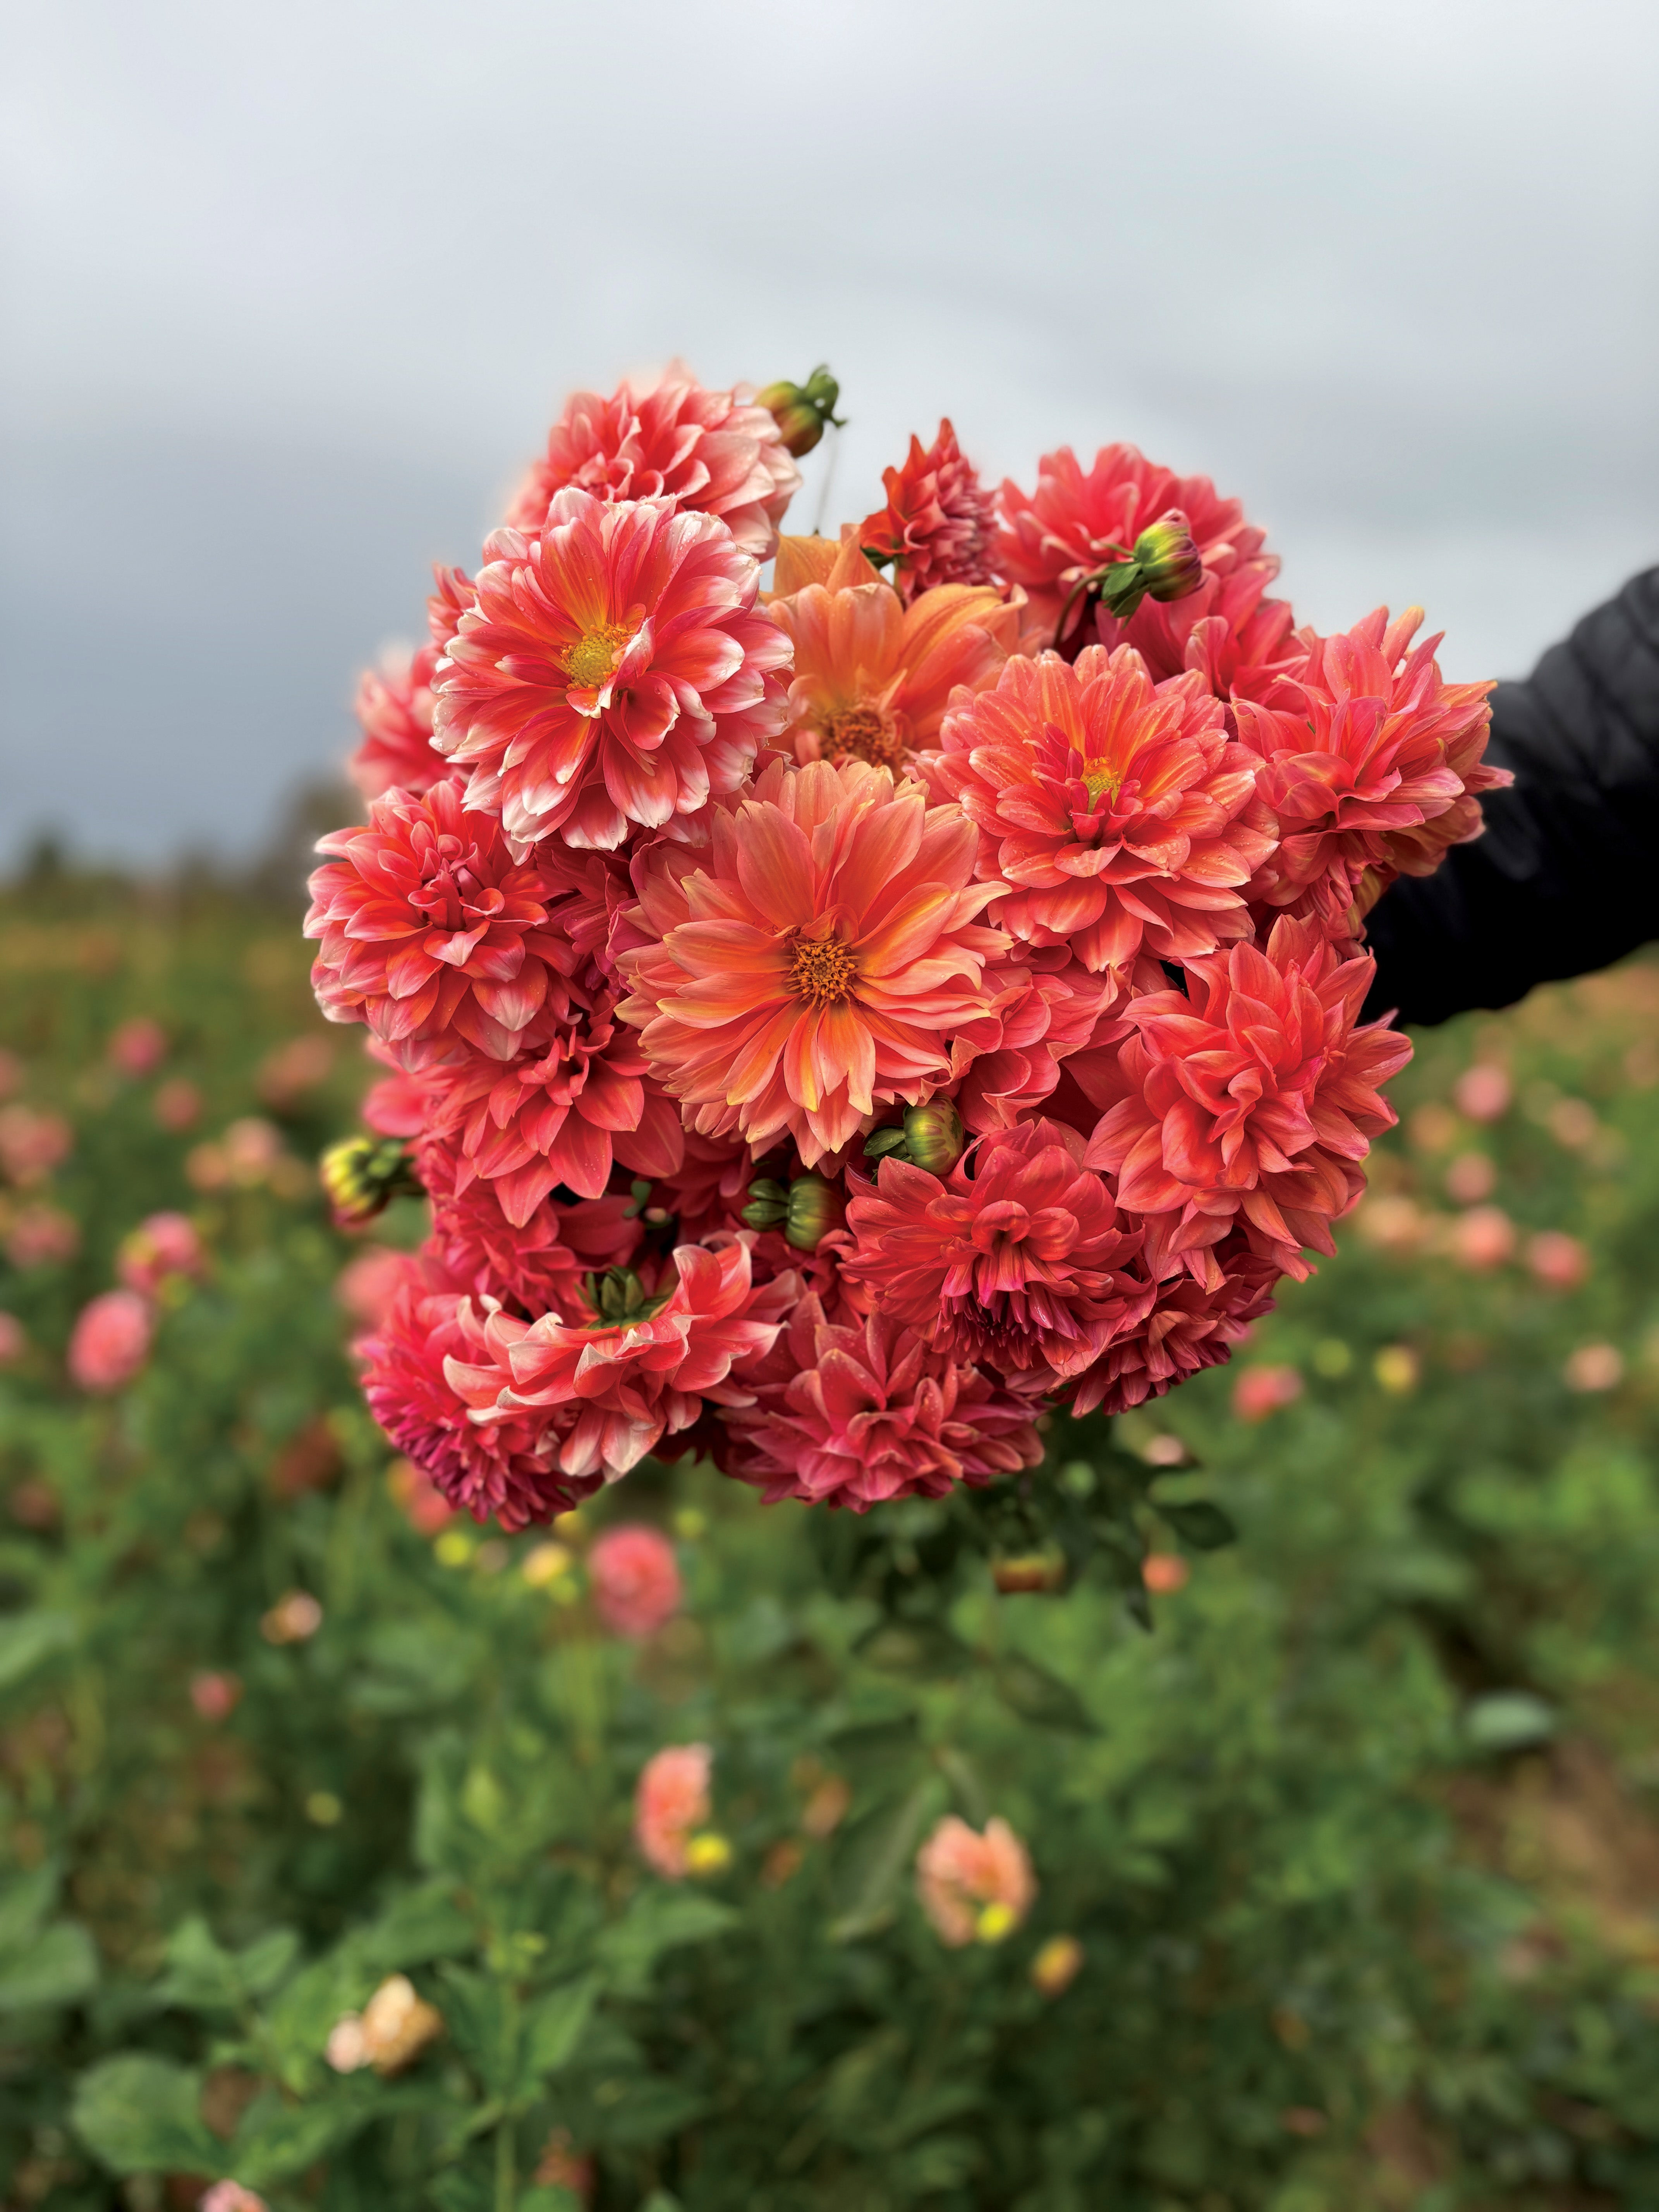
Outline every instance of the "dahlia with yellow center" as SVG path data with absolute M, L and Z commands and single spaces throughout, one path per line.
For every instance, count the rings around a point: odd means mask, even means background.
M 952 1079 L 951 1041 L 992 1011 L 982 973 L 1009 940 L 975 921 L 994 887 L 972 883 L 975 832 L 958 808 L 929 808 L 921 787 L 859 761 L 795 767 L 773 760 L 743 803 L 714 809 L 707 851 L 660 843 L 640 864 L 640 903 L 627 918 L 635 948 L 619 957 L 634 991 L 618 1012 L 638 1028 L 653 1075 L 683 1104 L 688 1126 L 704 1136 L 739 1136 L 757 1150 L 787 1134 L 808 1166 L 847 1146 L 884 1105 L 918 1103 Z
M 794 679 L 789 692 L 790 738 L 799 761 L 852 759 L 897 771 L 913 754 L 935 745 L 945 705 L 958 685 L 976 691 L 994 682 L 1017 638 L 1020 612 L 994 587 L 952 582 L 917 592 L 906 603 L 899 591 L 877 575 L 850 530 L 839 545 L 821 538 L 784 538 L 779 551 L 770 612 L 794 643 Z

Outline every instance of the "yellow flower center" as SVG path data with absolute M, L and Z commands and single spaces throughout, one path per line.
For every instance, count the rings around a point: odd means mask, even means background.
M 632 634 L 625 624 L 603 624 L 586 631 L 560 658 L 573 689 L 600 690 L 612 673 Z
M 790 932 L 786 941 L 791 956 L 788 986 L 799 996 L 817 1006 L 840 1003 L 848 996 L 858 971 L 855 955 L 838 935 L 813 939 L 797 930 Z
M 1103 793 L 1114 803 L 1117 799 L 1125 775 L 1124 767 L 1114 765 L 1103 757 L 1085 760 L 1082 780 L 1091 803 L 1098 804 Z
M 994 1944 L 1003 1941 L 1018 1926 L 1018 1917 L 1012 1908 L 1005 1902 L 998 1900 L 986 1904 L 977 1917 L 975 1929 L 977 1940 L 984 1944 Z
M 896 768 L 905 750 L 904 738 L 898 729 L 875 706 L 862 703 L 831 713 L 824 724 L 824 733 L 831 756 L 846 755 L 878 767 Z

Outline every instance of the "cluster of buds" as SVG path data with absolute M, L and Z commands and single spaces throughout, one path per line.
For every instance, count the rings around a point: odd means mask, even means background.
M 768 386 L 756 394 L 757 403 L 772 413 L 787 451 L 798 459 L 818 446 L 826 426 L 844 427 L 843 420 L 834 413 L 839 400 L 840 385 L 824 363 L 815 368 L 804 386 L 783 380 Z
M 757 1231 L 781 1230 L 789 1246 L 805 1254 L 815 1252 L 824 1236 L 844 1225 L 845 1201 L 840 1188 L 817 1174 L 806 1173 L 785 1184 L 771 1178 L 760 1178 L 748 1186 L 749 1203 L 742 1209 L 741 1218 L 747 1226 Z

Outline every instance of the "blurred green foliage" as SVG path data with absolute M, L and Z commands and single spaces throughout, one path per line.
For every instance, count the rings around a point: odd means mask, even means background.
M 173 903 L 62 878 L 0 905 L 0 1042 L 18 1060 L 9 1107 L 68 1120 L 68 1157 L 0 1196 L 0 1305 L 27 1336 L 0 1386 L 0 2184 L 7 2207 L 191 2206 L 216 2178 L 322 2212 L 571 2212 L 586 2158 L 594 2206 L 662 2212 L 1293 2212 L 1659 2203 L 1659 969 L 1642 963 L 1425 1040 L 1341 1258 L 1286 1296 L 1237 1362 L 1139 1415 L 1053 1435 L 1050 1511 L 1003 1497 L 844 1519 L 769 1508 L 705 1468 L 647 1467 L 558 1534 L 569 1562 L 489 1531 L 413 1527 L 352 1382 L 337 1279 L 363 1249 L 330 1229 L 309 1163 L 351 1124 L 363 1063 L 314 1017 L 290 921 L 211 892 Z M 125 1392 L 91 1398 L 64 1378 L 67 1333 L 128 1230 L 157 1207 L 189 1210 L 212 1254 L 208 1279 L 170 1291 L 150 1364 Z M 945 1811 L 1006 1819 L 1028 1844 L 1042 1888 L 1030 1919 L 1002 1943 L 946 1949 L 915 1903 L 915 1850 Z M 708 1742 L 727 1868 L 677 1885 L 648 1872 L 630 1837 L 633 1784 L 654 1748 Z M 582 1589 L 582 1547 L 617 1518 L 655 1522 L 678 1542 L 686 1609 L 645 1645 L 605 1635 Z M 403 1972 L 443 2027 L 403 2071 L 336 2071 L 325 2054 L 335 2024 Z M 1066 1594 L 1000 1595 L 987 1559 L 1049 1546 Z M 1510 1069 L 1514 1102 L 1486 1121 L 1456 1109 L 1457 1078 L 1474 1060 Z M 1582 1239 L 1593 1264 L 1577 1288 L 1540 1281 L 1528 1239 L 1544 1231 Z M 1256 1422 L 1232 1410 L 1241 1372 L 1294 1369 L 1301 1395 Z M 111 1062 L 120 1023 L 159 1022 L 166 1052 L 142 1075 Z M 1031 1966 L 1056 1935 L 1082 1946 L 1076 1979 L 1045 1996 Z M 73 1220 L 78 1251 L 37 1258 L 40 1206 Z M 1132 1617 L 1149 1540 L 1152 1633 Z M 408 1201 L 381 1237 L 418 1231 Z

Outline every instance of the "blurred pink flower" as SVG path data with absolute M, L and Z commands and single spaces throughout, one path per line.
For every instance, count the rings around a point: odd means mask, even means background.
M 1300 1373 L 1291 1365 L 1265 1365 L 1244 1370 L 1239 1374 L 1233 1387 L 1232 1405 L 1235 1418 L 1248 1423 L 1260 1422 L 1297 1401 L 1303 1395 L 1304 1385 Z
M 0 1366 L 14 1365 L 24 1356 L 27 1349 L 27 1337 L 21 1325 L 14 1316 L 8 1312 L 0 1311 Z
M 1454 1084 L 1452 1095 L 1458 1109 L 1468 1119 L 1481 1122 L 1497 1121 L 1507 1112 L 1513 1097 L 1513 1086 L 1506 1069 L 1494 1064 L 1477 1062 L 1463 1072 Z
M 23 1064 L 16 1055 L 9 1050 L 0 1048 L 0 1100 L 10 1098 L 21 1086 L 25 1074 Z
M 1496 1166 L 1488 1154 L 1471 1151 L 1460 1153 L 1449 1164 L 1444 1174 L 1444 1185 L 1449 1196 L 1459 1205 L 1473 1205 L 1489 1198 L 1497 1183 Z
M 343 1268 L 335 1282 L 335 1298 L 353 1321 L 370 1328 L 382 1324 L 408 1272 L 408 1255 L 385 1247 L 371 1247 L 356 1255 Z
M 106 1048 L 107 1060 L 121 1073 L 138 1079 L 151 1073 L 165 1057 L 167 1045 L 167 1034 L 156 1021 L 147 1016 L 137 1016 L 121 1024 L 112 1034 Z
M 1157 1595 L 1172 1594 L 1183 1587 L 1189 1579 L 1190 1571 L 1188 1561 L 1177 1553 L 1152 1553 L 1142 1563 L 1142 1579 L 1146 1588 Z M 1256 1373 L 1273 1373 L 1273 1370 L 1257 1370 Z M 1240 1376 L 1242 1384 L 1248 1376 Z
M 198 2203 L 198 2212 L 268 2212 L 266 2200 L 232 2179 L 224 2179 L 215 2184 L 204 2193 Z
M 74 1140 L 71 1126 L 61 1115 L 18 1103 L 0 1109 L 0 1170 L 13 1184 L 26 1188 L 41 1182 L 71 1152 Z
M 1624 1358 L 1616 1347 L 1602 1341 L 1578 1346 L 1570 1356 L 1563 1370 L 1568 1388 L 1582 1394 L 1599 1393 L 1616 1388 L 1624 1375 Z
M 1526 1256 L 1528 1267 L 1538 1281 L 1552 1290 L 1568 1291 L 1577 1288 L 1588 1277 L 1591 1269 L 1591 1256 L 1587 1247 L 1579 1240 L 1564 1232 L 1547 1230 L 1533 1237 L 1528 1242 Z
M 364 671 L 359 679 L 353 708 L 364 738 L 348 763 L 348 773 L 362 798 L 372 800 L 394 787 L 418 796 L 446 774 L 446 764 L 431 745 L 433 703 L 430 685 L 441 647 L 430 641 L 411 653 L 407 648 L 389 648 L 376 668 Z
M 266 1641 L 278 1646 L 307 1640 L 321 1627 L 324 1612 L 318 1600 L 307 1591 L 291 1589 L 260 1618 L 260 1632 Z
M 429 1538 L 435 1536 L 456 1517 L 456 1511 L 422 1469 L 408 1458 L 400 1456 L 392 1462 L 386 1473 L 388 1492 L 418 1534 Z
M 170 1133 L 181 1133 L 198 1121 L 204 1106 L 200 1092 L 194 1085 L 182 1079 L 172 1079 L 157 1087 L 151 1109 L 157 1124 Z
M 72 1380 L 84 1390 L 107 1394 L 123 1388 L 143 1369 L 149 1352 L 154 1326 L 153 1310 L 148 1302 L 133 1290 L 123 1288 L 106 1291 L 92 1299 L 77 1317 L 69 1344 L 66 1364 Z
M 635 1836 L 641 1853 L 656 1871 L 669 1879 L 682 1879 L 688 1870 L 686 1846 L 692 1832 L 707 1824 L 711 1814 L 710 1780 L 713 1751 L 705 1744 L 665 1747 L 648 1760 L 637 1781 L 635 1805 Z
M 82 1235 L 75 1219 L 61 1209 L 42 1202 L 21 1206 L 13 1218 L 5 1240 L 6 1255 L 13 1266 L 21 1270 L 69 1260 L 79 1249 Z
M 206 1253 L 198 1231 L 188 1218 L 176 1212 L 161 1212 L 149 1217 L 124 1239 L 118 1249 L 116 1264 L 118 1279 L 129 1289 L 150 1297 L 168 1277 L 198 1278 L 206 1271 Z
M 954 1814 L 943 1817 L 919 1852 L 916 1863 L 918 1897 L 929 1921 L 945 1944 L 958 1948 L 975 1940 L 988 1943 L 1001 1941 L 1023 1922 L 1035 1899 L 1037 1887 L 1024 1845 L 1003 1819 L 991 1818 L 981 1834 Z
M 1486 1272 L 1502 1265 L 1513 1255 L 1517 1237 L 1512 1220 L 1503 1209 L 1493 1206 L 1478 1206 L 1454 1219 L 1448 1232 L 1450 1254 L 1459 1265 L 1473 1272 Z
M 678 1611 L 684 1595 L 673 1546 L 658 1529 L 643 1524 L 627 1524 L 607 1529 L 593 1544 L 586 1564 L 595 1606 L 605 1626 L 619 1636 L 641 1639 L 651 1637 Z
M 242 1685 L 238 1676 L 229 1672 L 211 1670 L 196 1673 L 190 1681 L 190 1698 L 194 1709 L 204 1720 L 216 1723 L 228 1717 L 242 1697 Z

